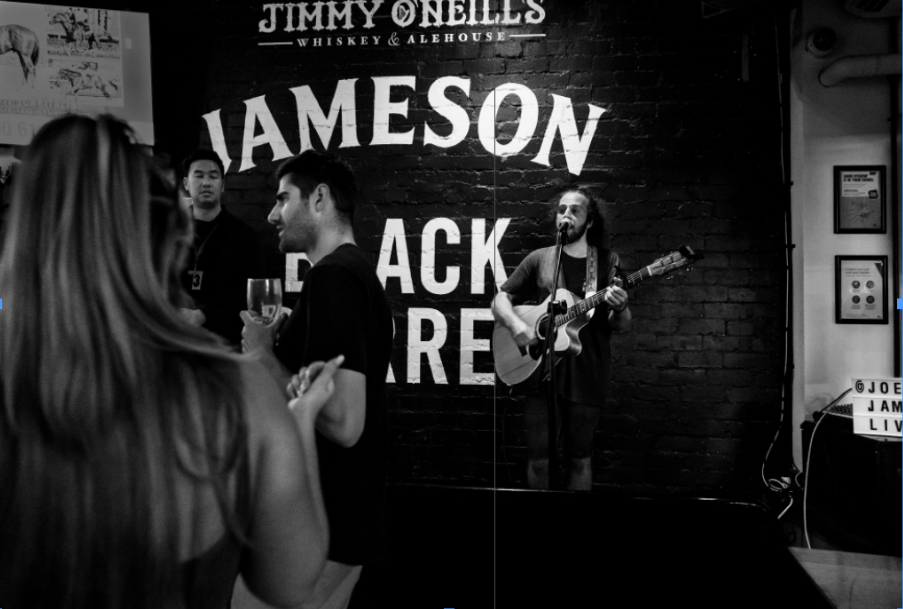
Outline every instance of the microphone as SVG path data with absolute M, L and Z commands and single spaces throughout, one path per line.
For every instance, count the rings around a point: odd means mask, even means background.
M 558 239 L 559 243 L 563 244 L 567 244 L 568 240 L 568 231 L 572 225 L 571 221 L 568 219 L 563 219 L 559 225 L 558 234 Z

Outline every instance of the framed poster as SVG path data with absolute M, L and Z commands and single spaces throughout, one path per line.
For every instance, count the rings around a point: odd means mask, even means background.
M 834 166 L 834 233 L 886 233 L 886 206 L 885 183 L 886 166 Z
M 888 324 L 887 286 L 886 279 L 887 256 L 849 256 L 837 255 L 835 259 L 835 323 L 866 324 Z

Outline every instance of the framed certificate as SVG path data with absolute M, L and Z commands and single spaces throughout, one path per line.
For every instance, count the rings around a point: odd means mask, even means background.
M 886 233 L 886 206 L 885 183 L 886 166 L 834 166 L 834 233 Z
M 887 286 L 887 256 L 847 256 L 837 255 L 835 259 L 835 323 L 864 324 L 888 324 Z

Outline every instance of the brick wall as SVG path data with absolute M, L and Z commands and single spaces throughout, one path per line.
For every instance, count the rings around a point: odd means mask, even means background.
M 552 243 L 547 201 L 568 183 L 593 187 L 606 202 L 608 241 L 629 273 L 685 243 L 707 257 L 686 275 L 645 283 L 632 292 L 633 332 L 613 339 L 615 376 L 596 441 L 595 482 L 598 488 L 620 492 L 739 493 L 755 491 L 760 464 L 778 423 L 783 356 L 783 225 L 779 170 L 779 120 L 772 17 L 748 12 L 703 20 L 698 1 L 543 2 L 545 21 L 532 27 L 407 27 L 399 46 L 300 48 L 301 34 L 259 34 L 257 24 L 265 15 L 260 4 L 224 1 L 186 13 L 179 25 L 155 32 L 155 61 L 173 66 L 155 81 L 160 141 L 177 155 L 211 139 L 201 115 L 218 110 L 232 164 L 228 177 L 228 207 L 265 235 L 271 274 L 283 275 L 285 264 L 265 219 L 275 193 L 273 149 L 267 145 L 252 149 L 254 168 L 239 172 L 247 100 L 262 96 L 292 154 L 302 147 L 293 88 L 307 85 L 327 111 L 339 80 L 357 78 L 355 93 L 358 145 L 340 148 L 342 128 L 337 125 L 327 148 L 345 155 L 361 175 L 367 203 L 358 220 L 358 241 L 377 263 L 388 220 L 403 221 L 414 291 L 406 294 L 398 277 L 386 280 L 397 329 L 389 403 L 390 477 L 396 481 L 508 486 L 523 484 L 524 447 L 519 400 L 493 384 L 460 384 L 462 309 L 488 309 L 494 288 L 490 268 L 481 271 L 482 294 L 471 285 L 471 245 L 474 220 L 485 221 L 486 235 L 497 220 L 511 219 L 498 246 L 508 274 L 529 250 Z M 523 84 L 538 100 L 538 124 L 524 150 L 504 158 L 492 155 L 478 138 L 480 113 L 492 90 L 504 83 Z M 537 163 L 555 95 L 570 99 L 580 134 L 586 128 L 590 104 L 604 109 L 579 174 L 570 170 L 560 136 L 556 136 L 547 166 Z M 446 95 L 469 115 L 467 138 L 447 150 L 424 142 L 424 123 L 443 136 L 452 128 L 432 107 L 427 92 L 438 79 L 451 76 L 469 79 L 469 94 L 451 88 Z M 412 144 L 372 146 L 376 77 L 415 75 L 415 87 L 394 89 L 391 102 L 408 101 L 408 115 L 390 117 L 391 132 L 415 131 Z M 413 341 L 433 338 L 435 327 L 425 322 L 418 338 L 407 335 L 412 309 L 434 309 L 448 328 L 438 353 L 447 382 L 438 383 L 424 355 L 409 381 L 408 350 Z M 435 218 L 450 218 L 460 233 L 459 244 L 438 231 L 435 248 L 436 280 L 444 281 L 448 267 L 460 267 L 460 283 L 448 294 L 432 294 L 421 282 L 421 232 Z M 547 36 L 488 43 L 404 43 L 405 36 L 449 32 L 543 33 Z M 524 108 L 509 96 L 498 111 L 498 144 L 506 145 L 524 121 Z M 387 38 L 399 28 L 388 19 L 388 2 L 367 34 Z M 741 39 L 746 34 L 752 47 L 748 82 L 741 80 Z M 477 350 L 472 368 L 476 374 L 492 372 L 491 355 Z M 473 339 L 489 339 L 492 323 L 477 321 Z M 162 33 L 184 40 L 184 46 L 165 48 L 157 42 Z M 167 112 L 179 113 L 178 132 L 166 126 Z M 258 42 L 295 41 L 294 46 L 260 46 Z M 311 136 L 314 147 L 325 147 L 316 134 Z

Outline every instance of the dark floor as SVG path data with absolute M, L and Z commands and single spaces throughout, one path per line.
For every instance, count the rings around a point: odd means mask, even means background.
M 895 521 L 874 520 L 871 522 L 828 515 L 815 509 L 810 509 L 806 519 L 805 530 L 803 524 L 802 511 L 795 511 L 782 519 L 782 526 L 788 547 L 796 547 L 893 556 L 903 556 L 900 539 L 903 533 L 899 516 Z M 804 532 L 808 530 L 808 543 Z
M 386 606 L 495 609 L 567 607 L 656 607 L 660 606 L 727 607 L 779 607 L 816 609 L 831 606 L 787 548 L 787 531 L 768 509 L 757 503 L 685 498 L 615 498 L 593 493 L 544 492 L 436 487 L 390 487 L 388 498 L 388 555 L 383 564 L 365 570 L 351 606 L 355 609 Z

